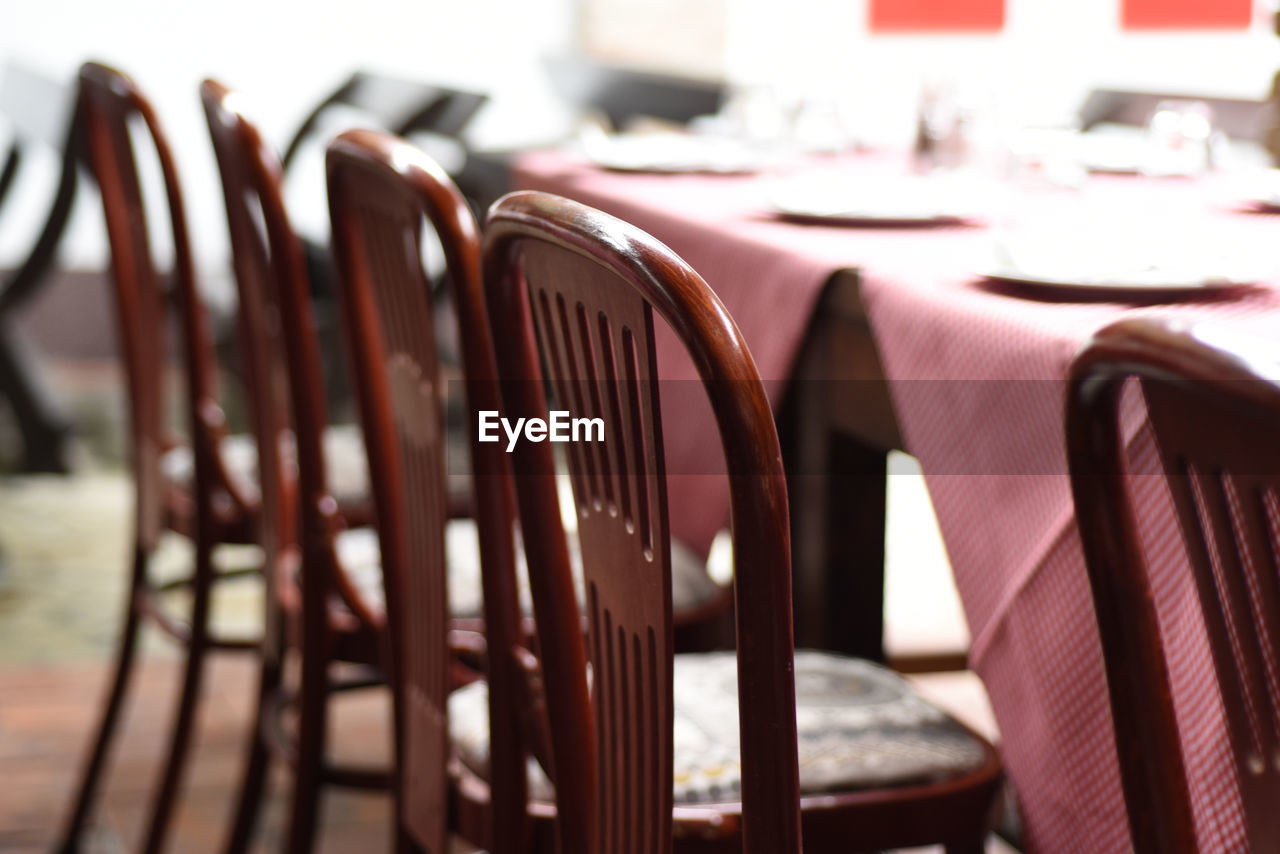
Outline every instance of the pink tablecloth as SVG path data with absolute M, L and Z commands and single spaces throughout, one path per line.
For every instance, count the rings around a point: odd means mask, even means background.
M 818 299 L 834 271 L 854 266 L 886 242 L 898 246 L 903 254 L 914 253 L 916 235 L 909 232 L 841 232 L 780 223 L 768 215 L 764 204 L 768 193 L 754 180 L 731 176 L 668 176 L 604 172 L 557 151 L 523 154 L 513 165 L 513 187 L 551 192 L 591 205 L 621 218 L 656 236 L 690 264 L 719 295 L 747 340 L 760 373 L 774 395 L 787 378 Z M 660 346 L 659 369 L 663 383 L 664 433 L 673 535 L 704 552 L 716 532 L 727 525 L 728 501 L 723 478 L 709 473 L 722 471 L 718 446 L 710 439 L 711 418 L 700 390 L 694 388 L 695 371 L 677 347 Z M 939 244 L 967 245 L 972 238 L 967 229 L 941 229 L 933 234 Z M 667 331 L 658 323 L 660 337 Z
M 850 229 L 788 225 L 768 218 L 760 181 L 743 178 L 634 176 L 601 172 L 545 152 L 520 159 L 516 172 L 519 185 L 560 193 L 603 208 L 659 236 L 703 274 L 738 321 L 766 378 L 784 379 L 820 291 L 834 270 L 856 267 L 907 446 L 922 462 L 974 640 L 971 663 L 986 683 L 1001 730 L 1006 763 L 1021 802 L 1029 847 L 1038 852 L 1123 851 L 1128 843 L 1096 630 L 1074 520 L 1065 463 L 1062 384 L 1070 357 L 1093 330 L 1125 314 L 1141 312 L 1216 322 L 1267 338 L 1280 336 L 1280 292 L 1266 288 L 1165 306 L 1054 302 L 990 288 L 969 272 L 986 260 L 990 237 L 981 229 Z M 1147 550 L 1158 585 L 1159 610 L 1174 666 L 1176 699 L 1187 748 L 1202 850 L 1229 851 L 1243 848 L 1240 814 L 1222 729 L 1220 703 L 1207 689 L 1209 664 L 1200 621 L 1195 611 L 1163 479 L 1134 477 L 1139 509 L 1152 532 Z M 1039 193 L 1028 216 L 1041 223 L 1061 222 L 1061 240 L 1077 240 L 1080 223 L 1114 223 L 1117 233 L 1140 220 L 1195 241 L 1231 241 L 1241 255 L 1266 259 L 1280 230 L 1280 219 L 1215 209 L 1192 182 L 1098 179 L 1082 193 Z M 1144 471 L 1157 472 L 1149 438 L 1136 426 L 1131 452 Z M 885 160 L 852 160 L 838 165 L 848 172 L 883 170 Z

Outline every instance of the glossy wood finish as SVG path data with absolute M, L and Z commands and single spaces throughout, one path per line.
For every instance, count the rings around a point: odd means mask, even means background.
M 323 435 L 328 422 L 310 293 L 301 243 L 291 228 L 281 193 L 281 164 L 245 115 L 236 96 L 216 81 L 205 81 L 201 93 L 222 178 L 240 299 L 240 319 L 255 432 L 262 466 L 263 540 L 269 559 L 268 633 L 263 651 L 263 677 L 258 701 L 262 726 L 252 738 L 245 780 L 228 850 L 243 851 L 252 834 L 269 748 L 285 755 L 294 767 L 294 790 L 286 850 L 305 853 L 313 847 L 322 784 L 384 787 L 389 783 L 385 772 L 334 767 L 326 761 L 328 703 L 332 692 L 380 683 L 378 676 L 341 685 L 330 679 L 330 664 L 343 661 L 386 667 L 385 615 L 362 595 L 345 573 L 337 553 L 336 536 L 347 525 L 326 481 Z M 300 683 L 295 697 L 278 691 L 285 633 L 300 652 Z M 291 702 L 299 720 L 295 744 L 280 737 L 274 720 L 280 707 Z M 297 474 L 282 450 L 287 444 L 293 448 Z
M 210 637 L 208 623 L 210 589 L 219 579 L 211 559 L 217 543 L 254 541 L 256 500 L 242 493 L 227 473 L 219 452 L 225 421 L 215 396 L 209 333 L 196 286 L 181 192 L 172 156 L 154 110 L 128 77 L 104 66 L 89 63 L 81 69 L 78 116 L 84 135 L 84 157 L 101 193 L 111 252 L 111 267 L 128 395 L 129 437 L 137 511 L 129 598 L 113 682 L 60 850 L 78 850 L 129 681 L 139 628 L 148 619 L 185 643 L 187 658 L 165 763 L 154 797 L 144 850 L 155 853 L 163 849 L 171 813 L 182 784 L 206 651 L 219 647 L 253 649 L 253 645 Z M 191 536 L 194 546 L 194 573 L 177 584 L 190 587 L 194 601 L 187 624 L 168 616 L 154 599 L 161 590 L 147 576 L 147 561 L 165 527 Z M 165 479 L 161 466 L 162 455 L 176 443 L 164 421 L 170 300 L 177 312 L 179 353 L 185 397 L 181 402 L 195 466 L 190 490 L 179 489 Z M 172 277 L 155 267 L 130 126 L 154 149 L 164 184 L 174 255 Z
M 683 341 L 703 377 L 722 436 L 733 492 L 742 742 L 744 851 L 800 851 L 800 833 L 790 601 L 789 541 L 785 479 L 771 412 L 746 345 L 717 299 L 696 274 L 650 237 L 609 216 L 546 194 L 518 193 L 506 197 L 491 210 L 485 240 L 485 279 L 502 377 L 506 418 L 547 415 L 539 360 L 545 359 L 551 381 L 575 416 L 604 417 L 607 443 L 568 455 L 579 510 L 590 628 L 588 636 L 598 701 L 593 714 L 583 673 L 585 656 L 555 493 L 553 452 L 549 444 L 519 443 L 513 456 L 522 527 L 525 532 L 547 700 L 564 851 L 671 850 L 671 648 L 670 553 L 652 336 L 655 307 Z
M 583 680 L 572 679 L 580 646 L 555 502 L 551 452 L 547 444 L 519 443 L 513 458 L 531 574 L 551 733 L 551 757 L 560 799 L 565 851 L 799 851 L 802 826 L 806 851 L 862 851 L 943 841 L 951 852 L 980 851 L 1000 773 L 999 759 L 989 745 L 983 766 L 964 777 L 933 784 L 799 797 L 792 667 L 790 546 L 786 486 L 773 417 L 746 345 L 721 304 L 699 277 L 662 245 L 627 224 L 567 200 L 538 193 L 509 195 L 491 211 L 485 246 L 486 280 L 508 418 L 547 415 L 541 364 L 560 408 L 606 421 L 604 445 L 568 445 L 586 575 L 594 705 L 582 706 Z M 741 803 L 671 807 L 670 612 L 666 488 L 653 351 L 655 309 L 689 350 L 713 406 L 728 462 L 733 510 L 743 797 Z M 591 774 L 599 781 L 592 787 L 566 786 L 561 773 Z
M 441 404 L 445 395 L 433 334 L 431 285 L 421 266 L 424 227 L 433 229 L 444 249 L 450 290 L 458 315 L 467 412 L 500 408 L 495 366 L 479 272 L 479 230 L 466 202 L 445 173 L 419 150 L 392 136 L 357 130 L 338 137 L 326 155 L 334 247 L 340 266 L 342 315 L 359 382 L 356 389 L 369 450 L 393 644 L 400 771 L 398 819 L 405 836 L 421 851 L 443 851 L 448 801 L 447 622 L 443 543 L 445 466 Z M 524 704 L 519 605 L 516 597 L 512 501 L 505 457 L 498 444 L 476 443 L 476 420 L 468 416 L 477 518 L 484 571 L 482 581 L 491 731 L 489 789 L 472 805 L 486 827 L 475 841 L 500 854 L 528 850 L 530 830 L 526 809 L 525 758 L 518 715 Z M 453 797 L 466 801 L 470 792 L 461 786 Z
M 1171 695 L 1169 673 L 1135 514 L 1127 493 L 1124 443 L 1117 428 L 1121 389 L 1127 379 L 1139 378 L 1174 502 L 1207 629 L 1235 761 L 1251 851 L 1280 851 L 1280 824 L 1275 821 L 1275 805 L 1280 797 L 1280 703 L 1273 676 L 1280 657 L 1280 596 L 1275 549 L 1280 460 L 1275 440 L 1280 424 L 1280 399 L 1275 350 L 1250 351 L 1247 342 L 1215 337 L 1211 328 L 1181 327 L 1169 321 L 1142 319 L 1119 322 L 1097 333 L 1076 358 L 1070 373 L 1067 424 L 1073 490 L 1101 637 L 1125 795 L 1135 850 L 1142 854 L 1198 851 L 1182 748 Z

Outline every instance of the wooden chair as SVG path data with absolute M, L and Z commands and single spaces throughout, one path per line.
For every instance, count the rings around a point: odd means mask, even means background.
M 132 548 L 132 567 L 124 623 L 108 697 L 58 851 L 78 851 L 128 686 L 140 628 L 147 619 L 186 645 L 186 662 L 164 767 L 152 800 L 144 847 L 147 852 L 161 851 L 183 778 L 206 653 L 214 649 L 255 650 L 258 641 L 213 637 L 209 623 L 210 594 L 215 583 L 246 573 L 221 571 L 214 565 L 214 548 L 223 543 L 255 543 L 257 536 L 257 498 L 230 470 L 222 452 L 226 424 L 215 394 L 209 333 L 196 286 L 181 191 L 173 158 L 153 108 L 127 76 L 101 65 L 87 64 L 80 70 L 78 119 L 83 132 L 84 157 L 101 193 L 109 239 L 120 343 L 127 385 L 130 447 L 137 509 Z M 172 277 L 157 269 L 151 253 L 151 243 L 130 127 L 138 127 L 157 157 L 164 183 L 174 254 Z M 177 314 L 179 358 L 185 395 L 180 405 L 189 431 L 185 448 L 193 470 L 185 480 L 175 481 L 168 463 L 174 449 L 181 447 L 165 423 L 168 401 L 165 394 L 171 300 Z M 148 561 L 165 529 L 190 537 L 194 547 L 193 574 L 166 584 L 158 584 L 148 575 Z M 163 593 L 178 587 L 189 588 L 193 599 L 189 619 L 184 622 L 166 613 L 158 600 Z
M 749 352 L 727 312 L 701 278 L 663 246 L 630 225 L 573 202 L 540 193 L 514 193 L 490 211 L 483 246 L 485 288 L 502 385 L 503 416 L 548 418 L 545 378 L 559 407 L 605 423 L 604 443 L 565 445 L 577 508 L 585 574 L 588 631 L 582 635 L 556 496 L 553 450 L 548 443 L 518 442 L 511 456 L 536 617 L 540 683 L 544 686 L 549 769 L 555 787 L 559 838 L 565 852 L 700 851 L 799 852 L 802 827 L 808 850 L 867 850 L 942 842 L 952 851 L 981 851 L 1001 770 L 993 748 L 911 693 L 897 676 L 867 663 L 814 653 L 793 656 L 789 530 L 785 478 L 771 409 Z M 737 619 L 737 654 L 673 655 L 670 545 L 654 333 L 656 310 L 697 364 L 718 423 L 731 483 Z M 863 758 L 913 757 L 885 776 Z
M 1267 126 L 1267 100 L 1218 97 L 1189 93 L 1165 93 L 1142 91 L 1103 89 L 1094 89 L 1089 92 L 1077 111 L 1080 128 L 1084 132 L 1103 124 L 1114 124 L 1145 128 L 1160 103 L 1167 101 L 1197 101 L 1205 104 L 1211 109 L 1214 126 L 1233 139 L 1249 141 L 1263 142 Z
M 445 393 L 433 331 L 431 290 L 421 262 L 424 223 L 435 230 L 445 251 L 449 283 L 464 334 L 460 336 L 468 409 L 497 409 L 499 403 L 487 318 L 479 283 L 479 232 L 468 206 L 446 174 L 424 153 L 393 136 L 354 130 L 339 137 L 328 150 L 327 165 L 334 245 L 340 267 L 342 315 L 357 377 L 357 395 L 368 446 L 386 584 L 393 641 L 398 755 L 397 822 L 403 846 L 417 851 L 443 852 L 447 826 L 461 826 L 465 836 L 495 852 L 523 851 L 526 840 L 524 763 L 516 713 L 525 699 L 514 691 L 524 678 L 513 652 L 521 635 L 512 522 L 514 514 L 502 451 L 496 445 L 475 443 L 475 422 L 468 418 L 477 475 L 472 479 L 485 572 L 483 605 L 492 743 L 489 790 L 470 796 L 470 819 L 449 818 L 449 642 L 445 564 L 443 487 L 446 464 L 441 403 Z
M 632 119 L 655 118 L 684 125 L 695 117 L 717 113 L 724 99 L 726 87 L 721 83 L 653 72 L 597 60 L 582 54 L 567 54 L 548 58 L 544 63 L 551 83 L 560 95 L 580 109 L 596 111 L 606 117 L 613 128 L 623 130 Z
M 282 166 L 286 188 L 300 180 L 318 187 L 321 177 L 318 168 L 313 175 L 307 167 L 319 159 L 303 155 L 320 148 L 337 121 L 344 129 L 354 122 L 406 136 L 410 134 L 433 138 L 442 145 L 456 150 L 460 161 L 470 157 L 461 134 L 488 99 L 487 95 L 358 69 L 321 100 L 307 114 L 284 148 Z M 302 233 L 303 245 L 314 302 L 313 313 L 322 343 L 321 354 L 326 396 L 332 408 L 341 415 L 353 396 L 334 303 L 335 273 L 329 245 L 317 236 L 311 238 Z M 235 353 L 238 346 L 230 324 L 215 330 L 220 354 Z M 304 198 L 310 202 L 319 198 L 319 193 L 304 193 Z
M 326 116 L 343 110 L 348 121 L 357 116 L 372 127 L 403 137 L 420 134 L 428 134 L 461 147 L 461 154 L 467 154 L 462 139 L 463 131 L 488 100 L 488 95 L 362 70 L 358 70 L 318 103 L 306 116 L 285 147 L 282 162 L 286 177 L 295 170 L 300 154 L 326 123 Z M 332 296 L 334 289 L 332 264 L 327 247 L 303 241 L 314 292 L 319 296 Z
M 215 81 L 204 81 L 201 94 L 224 189 L 239 298 L 239 319 L 254 430 L 258 447 L 267 593 L 267 617 L 255 720 L 237 809 L 227 850 L 244 852 L 251 841 L 271 756 L 283 757 L 293 767 L 294 787 L 287 844 L 290 852 L 308 852 L 313 846 L 322 785 L 386 790 L 391 781 L 387 769 L 333 765 L 326 757 L 328 706 L 333 693 L 384 684 L 387 650 L 382 595 L 352 579 L 344 534 L 353 514 L 344 513 L 330 482 L 324 440 L 328 420 L 302 244 L 291 228 L 281 194 L 281 168 L 278 160 L 240 109 L 235 95 Z M 296 691 L 281 686 L 285 653 L 290 648 L 299 650 L 300 676 Z M 297 712 L 297 738 L 284 734 L 281 716 L 289 706 Z M 334 677 L 330 667 L 339 662 L 364 666 L 348 677 Z M 372 561 L 371 585 L 382 584 L 375 555 Z
M 523 756 L 541 743 L 540 725 L 512 712 L 530 705 L 518 611 L 512 550 L 515 513 L 505 481 L 506 453 L 495 443 L 476 442 L 476 412 L 500 408 L 486 312 L 479 282 L 478 229 L 458 191 L 436 163 L 420 151 L 393 137 L 369 132 L 349 132 L 331 147 L 328 158 L 333 233 L 343 275 L 343 316 L 360 383 L 358 389 L 366 434 L 384 438 L 370 444 L 370 468 L 378 505 L 384 558 L 435 545 L 434 539 L 402 543 L 398 539 L 435 516 L 431 506 L 417 507 L 431 492 L 406 484 L 436 482 L 438 459 L 423 456 L 424 435 L 438 436 L 416 425 L 432 413 L 442 390 L 428 281 L 420 260 L 423 225 L 433 227 L 446 251 L 450 296 L 458 308 L 470 454 L 475 463 L 475 504 L 484 566 L 483 581 L 489 692 L 477 683 L 445 700 L 442 686 L 401 685 L 397 693 L 407 699 L 429 697 L 436 708 L 497 722 L 492 728 L 472 718 L 455 737 L 466 754 L 477 736 L 487 742 L 476 750 L 486 773 L 474 776 L 458 761 L 449 779 L 454 789 L 454 826 L 466 837 L 494 851 L 516 851 L 530 832 L 537 841 L 549 838 L 549 803 L 535 803 L 526 811 Z M 436 631 L 431 646 L 411 641 L 397 625 L 440 626 L 439 615 L 423 611 L 438 599 L 399 581 L 405 597 L 390 621 L 407 680 L 420 673 L 413 661 L 440 661 L 445 634 Z M 691 639 L 701 624 L 720 622 L 726 609 L 722 596 L 702 601 L 683 593 L 674 597 L 675 624 Z M 438 783 L 445 767 L 428 765 L 438 784 L 427 792 L 419 783 L 401 781 L 407 818 L 432 811 L 424 805 L 445 790 Z M 386 570 L 400 576 L 434 566 L 435 553 L 400 558 Z M 418 755 L 412 744 L 428 718 L 402 711 L 411 762 Z M 699 561 L 674 561 L 685 590 L 695 587 L 689 576 L 705 573 Z M 487 745 L 490 728 L 514 740 L 513 727 L 523 741 Z M 438 848 L 421 833 L 415 838 L 430 851 Z M 430 731 L 438 737 L 447 726 L 439 719 Z M 418 388 L 430 407 L 408 390 Z
M 326 112 L 336 107 L 348 107 L 366 114 L 387 132 L 404 137 L 419 132 L 430 132 L 456 138 L 488 99 L 487 95 L 446 87 L 427 84 L 366 71 L 357 71 L 326 97 L 308 114 L 286 147 L 283 157 L 284 168 L 289 168 L 303 143 L 314 131 Z
M 1252 352 L 1241 339 L 1217 336 L 1207 327 L 1187 327 L 1165 320 L 1137 319 L 1118 322 L 1095 334 L 1072 363 L 1067 402 L 1068 449 L 1076 510 L 1100 632 L 1122 780 L 1134 849 L 1141 854 L 1198 851 L 1183 753 L 1171 695 L 1169 671 L 1135 513 L 1128 495 L 1124 443 L 1118 427 L 1121 389 L 1130 377 L 1140 382 L 1204 617 L 1244 808 L 1249 851 L 1280 851 L 1280 825 L 1273 812 L 1280 792 L 1280 701 L 1268 676 L 1280 660 L 1280 591 L 1277 587 L 1274 509 L 1280 482 L 1280 456 L 1275 439 L 1280 427 L 1280 387 L 1276 380 L 1277 350 Z
M 47 281 L 79 184 L 80 142 L 76 115 L 74 86 L 50 80 L 25 67 L 7 63 L 0 78 L 0 113 L 10 130 L 10 144 L 0 171 L 0 212 L 13 209 L 3 207 L 25 161 L 40 149 L 58 152 L 62 160 L 59 180 L 40 232 L 21 264 L 6 274 L 0 288 L 0 395 L 7 399 L 23 445 L 23 471 L 65 473 L 69 467 L 66 451 L 71 428 L 70 418 L 63 405 L 40 380 L 36 356 L 15 331 L 14 312 L 29 301 Z

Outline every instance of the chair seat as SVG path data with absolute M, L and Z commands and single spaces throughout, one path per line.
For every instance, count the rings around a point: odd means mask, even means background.
M 325 462 L 331 490 L 340 503 L 367 498 L 370 491 L 366 455 L 360 430 L 353 425 L 338 425 L 326 429 L 324 436 Z M 222 440 L 220 450 L 229 474 L 239 486 L 251 494 L 256 494 L 258 481 L 256 438 L 249 434 L 232 434 Z M 165 454 L 161 464 L 165 477 L 174 483 L 189 487 L 194 476 L 194 459 L 189 446 L 179 445 Z
M 473 519 L 452 519 L 446 525 L 446 559 L 448 570 L 448 591 L 451 615 L 458 618 L 480 617 L 483 600 L 478 530 Z M 385 603 L 377 535 L 372 528 L 360 528 L 341 532 L 337 539 L 338 556 L 350 580 L 373 607 L 384 611 Z M 707 573 L 705 564 L 691 549 L 676 540 L 672 544 L 673 611 L 693 610 L 710 602 L 720 594 L 720 588 Z M 530 614 L 532 609 L 522 549 L 517 542 L 519 592 L 524 613 Z M 576 535 L 568 538 L 576 583 L 579 589 L 579 600 L 583 602 L 581 558 Z
M 812 794 L 942 781 L 979 769 L 986 760 L 986 746 L 942 710 L 922 698 L 897 674 L 871 662 L 802 649 L 795 654 L 800 786 L 803 793 Z M 732 651 L 676 655 L 674 670 L 674 801 L 678 804 L 707 804 L 738 801 L 741 782 L 736 658 Z M 450 731 L 462 761 L 477 774 L 485 775 L 488 762 L 488 722 L 487 685 L 479 681 L 455 691 L 449 700 Z M 531 762 L 529 784 L 531 796 L 551 801 L 554 791 L 542 768 Z

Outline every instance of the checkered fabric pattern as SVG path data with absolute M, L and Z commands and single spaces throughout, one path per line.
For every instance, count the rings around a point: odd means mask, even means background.
M 906 442 L 922 464 L 973 635 L 971 662 L 987 686 L 1002 734 L 1005 761 L 1017 791 L 1031 851 L 1126 851 L 1129 843 L 1098 637 L 1066 473 L 1064 418 L 1065 373 L 1071 357 L 1092 331 L 1137 311 L 1221 324 L 1258 336 L 1280 332 L 1280 294 L 1266 288 L 1221 301 L 1199 300 L 1164 307 L 1042 302 L 993 293 L 952 272 L 918 270 L 868 275 L 863 289 Z M 1206 638 L 1171 501 L 1139 395 L 1131 389 L 1122 405 L 1131 471 L 1130 489 L 1142 534 L 1170 665 L 1176 711 L 1184 738 L 1198 836 L 1202 851 L 1243 850 L 1243 820 Z
M 985 682 L 1001 729 L 1004 759 L 1023 812 L 1027 846 L 1032 852 L 1125 851 L 1129 845 L 1098 639 L 1069 490 L 1063 428 L 1063 384 L 1071 357 L 1094 330 L 1127 314 L 1159 314 L 1223 324 L 1235 333 L 1280 338 L 1280 292 L 1267 288 L 1161 306 L 1064 302 L 988 287 L 972 271 L 990 263 L 990 235 L 982 228 L 858 229 L 788 225 L 768 217 L 768 183 L 757 178 L 622 175 L 602 172 L 558 153 L 539 152 L 517 160 L 516 186 L 559 193 L 616 214 L 665 241 L 706 278 L 734 316 L 766 380 L 784 380 L 821 292 L 834 271 L 855 268 L 907 447 L 922 463 L 973 636 L 972 663 Z M 1124 407 L 1132 462 L 1141 475 L 1131 478 L 1173 673 L 1175 705 L 1185 737 L 1195 816 L 1203 851 L 1241 850 L 1242 817 L 1228 762 L 1220 701 L 1212 693 L 1204 628 L 1194 603 L 1171 503 L 1138 399 Z M 1080 192 L 1046 189 L 1028 194 L 1023 214 L 1090 252 L 1089 234 L 1165 229 L 1170 240 L 1236 247 L 1237 259 L 1266 260 L 1280 225 L 1275 218 L 1213 208 L 1194 181 L 1098 178 Z M 845 177 L 904 169 L 893 157 L 865 155 L 825 164 Z M 715 492 L 709 489 L 673 516 L 673 525 L 712 527 Z M 695 443 L 696 420 L 681 419 L 685 437 L 670 462 Z

